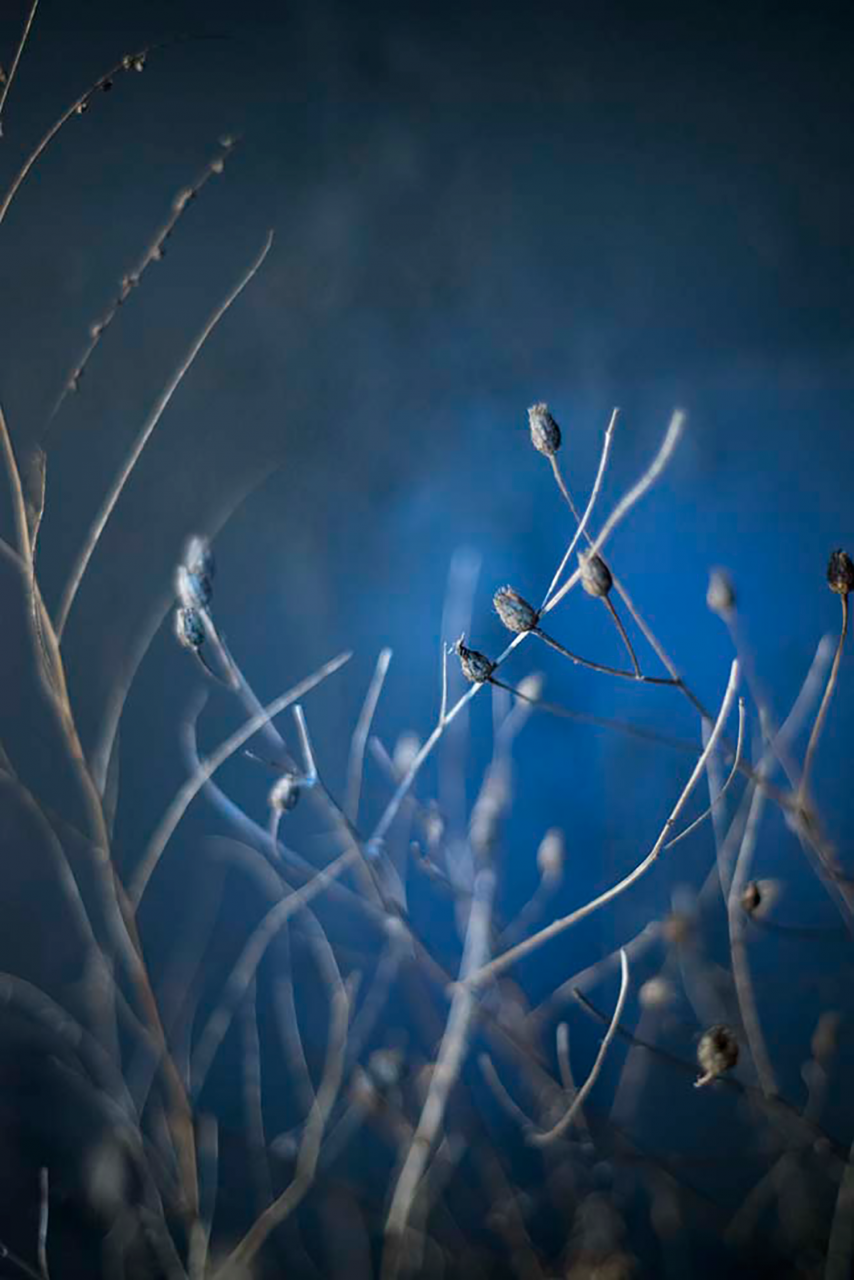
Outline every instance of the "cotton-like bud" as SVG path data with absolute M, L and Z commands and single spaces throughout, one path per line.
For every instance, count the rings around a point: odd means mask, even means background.
M 551 457 L 555 455 L 561 444 L 561 432 L 557 423 L 549 411 L 547 404 L 542 402 L 533 405 L 528 410 L 528 414 L 532 443 L 537 450 L 546 456 Z
M 580 552 L 578 558 L 582 586 L 586 593 L 594 597 L 602 598 L 608 595 L 613 585 L 613 580 L 610 571 L 604 561 L 599 555 L 588 552 Z
M 294 809 L 299 800 L 301 788 L 299 779 L 294 773 L 284 773 L 276 782 L 269 792 L 268 801 L 270 807 L 281 812 L 287 812 Z
M 723 1024 L 718 1024 L 708 1029 L 702 1036 L 698 1044 L 697 1059 L 703 1073 L 695 1082 L 695 1087 L 702 1087 L 708 1084 L 737 1064 L 739 1056 L 738 1042 L 731 1028 Z
M 495 664 L 481 652 L 467 648 L 464 643 L 464 635 L 454 644 L 454 650 L 459 657 L 462 672 L 465 678 L 472 683 L 483 683 L 490 680 Z
M 563 832 L 558 828 L 550 828 L 545 834 L 538 848 L 536 857 L 538 869 L 543 880 L 552 884 L 561 878 L 566 852 Z
M 830 557 L 827 572 L 827 581 L 831 590 L 846 597 L 854 588 L 854 563 L 844 550 L 838 549 L 833 552 Z
M 494 607 L 503 625 L 509 630 L 515 633 L 523 633 L 534 629 L 538 623 L 538 615 L 534 608 L 510 586 L 503 586 L 496 591 L 493 598 Z
M 726 573 L 720 569 L 713 569 L 710 574 L 709 582 L 706 597 L 706 602 L 709 610 L 725 618 L 735 606 L 735 594 L 731 581 Z
M 176 637 L 181 645 L 186 649 L 196 652 L 201 648 L 205 638 L 204 626 L 198 613 L 195 608 L 179 605 L 175 612 L 174 621 L 174 628 Z

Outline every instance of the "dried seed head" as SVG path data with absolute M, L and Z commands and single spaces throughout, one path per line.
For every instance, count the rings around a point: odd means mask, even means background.
M 534 608 L 510 586 L 505 586 L 498 589 L 495 593 L 493 599 L 495 609 L 504 626 L 509 630 L 515 633 L 523 633 L 534 629 L 538 623 L 538 615 Z
M 483 683 L 490 680 L 495 664 L 481 652 L 467 648 L 464 643 L 464 635 L 454 644 L 454 650 L 459 657 L 462 672 L 465 678 L 472 683 Z
M 288 772 L 282 775 L 270 790 L 268 800 L 270 807 L 281 812 L 287 812 L 293 810 L 298 802 L 301 788 L 299 779 L 296 774 Z
M 202 577 L 212 581 L 216 573 L 216 563 L 210 543 L 208 539 L 199 535 L 192 535 L 186 545 L 183 562 L 189 572 L 198 577 Z
M 563 832 L 558 828 L 550 828 L 545 834 L 538 848 L 536 857 L 538 869 L 543 880 L 549 883 L 553 883 L 559 880 L 562 873 L 566 852 Z
M 181 605 L 176 609 L 174 619 L 174 628 L 176 637 L 181 645 L 189 650 L 196 652 L 201 648 L 205 638 L 204 627 L 197 611 L 192 607 Z
M 613 580 L 610 571 L 604 561 L 599 555 L 588 552 L 580 552 L 578 558 L 582 586 L 586 593 L 594 597 L 602 598 L 608 595 L 613 585 Z
M 697 1057 L 703 1075 L 695 1081 L 695 1087 L 702 1087 L 708 1084 L 737 1064 L 739 1056 L 738 1042 L 731 1028 L 723 1024 L 718 1024 L 708 1029 L 702 1036 L 698 1044 Z
M 549 411 L 547 404 L 542 402 L 533 405 L 528 410 L 528 414 L 532 443 L 537 450 L 546 456 L 551 457 L 555 455 L 561 444 L 561 432 L 557 423 Z
M 828 584 L 831 590 L 846 597 L 854 588 L 854 563 L 844 550 L 838 549 L 831 553 L 828 565 L 827 574 Z
M 192 573 L 185 564 L 179 564 L 175 573 L 175 590 L 179 601 L 184 607 L 199 610 L 206 609 L 212 597 L 212 586 L 209 576 Z
M 730 579 L 724 570 L 716 569 L 711 570 L 706 598 L 706 602 L 709 610 L 724 618 L 731 612 L 735 605 L 735 593 Z

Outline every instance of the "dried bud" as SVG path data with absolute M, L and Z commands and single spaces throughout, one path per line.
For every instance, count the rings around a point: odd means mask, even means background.
M 212 174 L 219 175 L 223 173 L 224 169 L 224 161 L 222 157 L 217 157 L 211 162 L 209 167 Z
M 198 610 L 206 609 L 212 597 L 212 585 L 209 577 L 190 572 L 186 565 L 181 564 L 176 568 L 175 579 L 175 588 L 178 599 L 183 607 Z
M 582 586 L 586 593 L 594 597 L 602 598 L 608 596 L 613 584 L 613 580 L 610 571 L 604 561 L 599 555 L 588 552 L 580 552 L 578 558 Z
M 81 115 L 85 113 L 88 108 L 88 100 L 84 99 L 77 104 L 75 108 L 76 114 Z
M 743 909 L 748 915 L 752 915 L 760 906 L 762 902 L 762 893 L 759 884 L 755 881 L 750 881 L 745 887 L 742 893 L 741 900 L 741 904 Z
M 657 975 L 644 982 L 640 988 L 638 995 L 641 1006 L 645 1009 L 655 1010 L 669 1007 L 675 1001 L 676 993 L 672 983 L 665 977 Z
M 464 643 L 464 635 L 454 644 L 454 650 L 459 657 L 462 671 L 465 678 L 472 683 L 483 683 L 490 680 L 495 664 L 480 652 L 467 648 Z
M 268 801 L 270 807 L 284 813 L 293 810 L 298 802 L 301 788 L 299 778 L 294 773 L 285 773 L 277 781 L 269 792 Z
M 735 606 L 735 593 L 731 582 L 727 574 L 722 569 L 713 569 L 710 574 L 706 598 L 706 602 L 709 610 L 725 618 Z
M 563 832 L 558 828 L 550 828 L 544 836 L 538 848 L 536 857 L 538 869 L 543 880 L 549 883 L 553 883 L 560 879 L 565 859 L 565 842 Z
M 198 613 L 194 608 L 181 605 L 176 610 L 174 620 L 174 628 L 176 637 L 181 645 L 189 650 L 196 652 L 201 648 L 205 638 L 204 627 Z
M 546 456 L 551 457 L 555 455 L 561 444 L 561 434 L 559 426 L 549 411 L 546 403 L 537 403 L 529 408 L 528 414 L 532 443 L 537 450 Z
M 187 541 L 183 562 L 189 572 L 195 576 L 213 580 L 216 573 L 216 565 L 213 553 L 208 539 L 199 535 L 194 535 Z
M 827 574 L 828 584 L 831 590 L 846 597 L 854 588 L 854 563 L 844 550 L 838 549 L 831 554 L 828 565 Z
M 703 1087 L 737 1064 L 739 1056 L 739 1045 L 733 1032 L 727 1025 L 719 1024 L 707 1030 L 700 1039 L 697 1052 L 697 1060 L 704 1074 L 695 1081 L 695 1087 Z
M 523 633 L 534 629 L 538 623 L 538 614 L 530 604 L 525 600 L 510 586 L 504 586 L 496 591 L 493 598 L 493 604 L 498 615 L 504 626 L 509 630 L 515 633 Z
M 193 189 L 188 187 L 183 189 L 177 193 L 173 200 L 172 208 L 174 212 L 179 213 L 187 206 L 187 204 L 195 198 L 196 193 Z

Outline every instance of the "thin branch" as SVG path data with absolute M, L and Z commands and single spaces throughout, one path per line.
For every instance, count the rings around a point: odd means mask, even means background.
M 184 359 L 162 392 L 105 499 L 74 565 L 60 601 L 56 623 L 57 636 L 61 640 L 70 612 L 94 552 L 122 492 L 134 469 L 147 443 L 178 388 L 211 334 L 236 300 L 258 272 L 272 246 L 273 236 L 272 230 L 268 235 L 261 251 L 224 300 L 214 311 L 193 343 Z
M 658 858 L 674 824 L 703 772 L 706 762 L 721 736 L 735 696 L 738 678 L 738 662 L 733 661 L 730 676 L 715 726 L 685 786 L 648 855 L 626 876 L 615 885 L 572 913 L 553 922 L 537 933 L 498 956 L 469 977 L 468 982 L 471 986 L 482 986 L 524 956 L 538 949 L 541 945 L 618 897 L 645 874 Z
M 723 785 L 718 791 L 712 803 L 704 810 L 702 814 L 687 826 L 684 830 L 667 842 L 665 849 L 670 848 L 687 837 L 711 816 L 739 772 L 742 758 L 745 721 L 745 703 L 743 698 L 739 698 L 738 706 L 739 714 L 738 736 L 736 746 L 736 751 L 729 775 Z
M 626 952 L 620 948 L 621 982 L 619 994 L 612 1019 L 587 1078 L 576 1094 L 568 1110 L 559 1122 L 551 1129 L 545 1132 L 528 1133 L 527 1140 L 532 1145 L 541 1146 L 549 1144 L 558 1138 L 569 1128 L 599 1076 L 606 1054 L 615 1035 L 621 1018 L 628 992 L 629 980 L 629 967 Z
M 366 746 L 377 705 L 379 700 L 392 655 L 391 648 L 383 648 L 379 654 L 373 675 L 352 737 L 348 767 L 346 797 L 344 811 L 351 822 L 357 823 Z
M 140 900 L 169 840 L 195 797 L 220 766 L 233 755 L 267 722 L 343 666 L 352 655 L 346 652 L 339 655 L 274 700 L 227 738 L 202 764 L 199 770 L 185 781 L 168 807 L 151 837 L 128 890 L 128 898 L 135 913 L 138 909 Z
M 0 137 L 3 137 L 2 117 L 8 95 L 16 75 L 23 52 L 28 40 L 38 6 L 39 0 L 33 0 L 24 28 L 9 71 L 5 79 L 0 86 Z
M 802 808 L 807 801 L 810 772 L 831 699 L 836 685 L 843 650 L 848 628 L 849 610 L 848 595 L 843 593 L 840 597 L 842 612 L 842 620 L 839 638 L 828 682 L 815 720 L 806 751 L 798 796 L 799 802 Z

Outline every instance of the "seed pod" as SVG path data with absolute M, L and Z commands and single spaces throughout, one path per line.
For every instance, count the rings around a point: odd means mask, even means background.
M 759 883 L 755 881 L 750 881 L 745 887 L 741 896 L 741 905 L 746 914 L 751 915 L 757 911 L 762 903 L 763 897 Z
M 196 652 L 201 648 L 205 638 L 204 627 L 198 613 L 194 608 L 181 605 L 176 609 L 174 619 L 174 628 L 176 637 L 181 645 L 186 649 Z
M 545 456 L 550 457 L 555 455 L 561 444 L 561 432 L 557 423 L 551 414 L 546 403 L 541 402 L 533 405 L 528 410 L 528 416 L 532 442 L 535 448 Z
M 706 598 L 707 605 L 710 610 L 722 617 L 726 617 L 733 609 L 735 605 L 735 593 L 731 582 L 727 574 L 722 569 L 713 569 L 710 574 Z
M 854 563 L 844 550 L 838 549 L 831 553 L 828 565 L 827 574 L 828 584 L 831 590 L 846 597 L 854 588 Z
M 733 1031 L 725 1024 L 717 1024 L 708 1029 L 702 1036 L 698 1044 L 697 1059 L 704 1074 L 695 1081 L 695 1087 L 703 1087 L 736 1065 L 739 1057 L 739 1046 Z
M 180 564 L 176 569 L 175 578 L 175 586 L 176 594 L 181 604 L 186 608 L 197 610 L 203 610 L 207 608 L 212 597 L 212 585 L 209 577 L 190 572 L 184 564 Z
M 198 577 L 206 578 L 212 581 L 216 573 L 216 565 L 214 555 L 209 540 L 201 535 L 194 535 L 187 541 L 183 562 L 189 572 Z
M 565 842 L 563 832 L 558 828 L 550 828 L 544 836 L 538 848 L 536 857 L 538 869 L 543 880 L 549 883 L 554 883 L 560 879 L 565 859 Z
M 609 594 L 613 584 L 613 580 L 610 571 L 604 561 L 599 555 L 588 552 L 580 552 L 578 558 L 582 586 L 586 593 L 594 597 L 603 598 Z
M 464 635 L 454 644 L 454 650 L 459 657 L 462 672 L 465 678 L 472 683 L 483 683 L 490 680 L 495 664 L 481 652 L 467 648 L 464 643 Z
M 534 629 L 538 623 L 538 615 L 534 608 L 510 586 L 505 586 L 498 589 L 495 593 L 493 599 L 495 609 L 504 626 L 509 630 L 515 633 L 523 633 Z
M 298 802 L 301 788 L 299 778 L 294 773 L 284 773 L 269 791 L 268 802 L 271 807 L 281 812 L 287 812 L 293 810 Z

